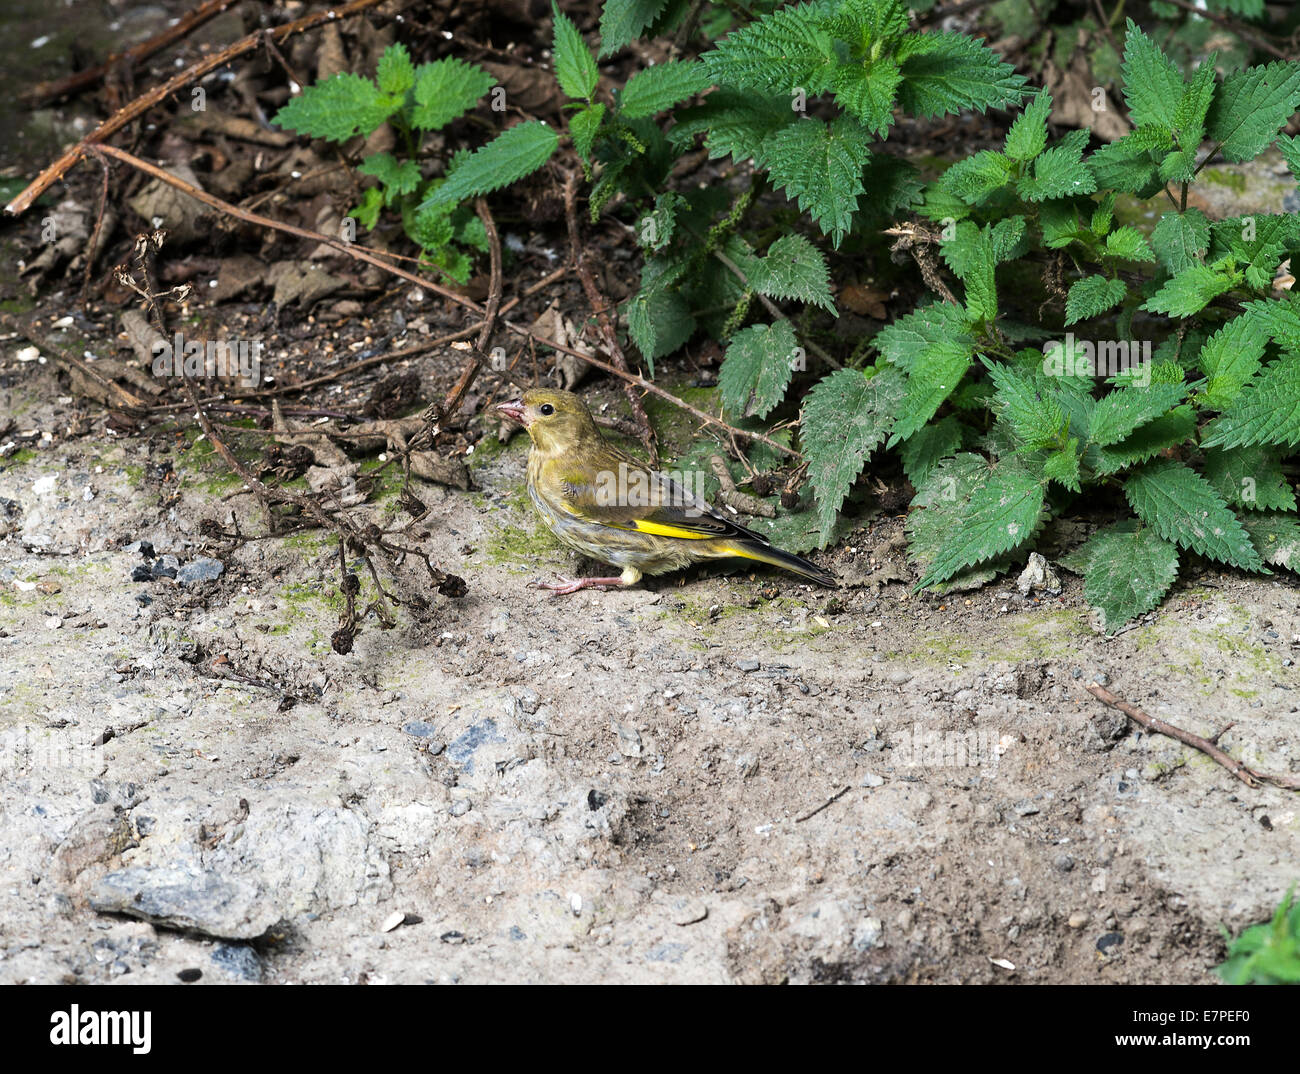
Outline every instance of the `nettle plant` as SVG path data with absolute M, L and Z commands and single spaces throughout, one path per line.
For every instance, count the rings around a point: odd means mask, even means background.
M 1133 132 L 1088 155 L 1088 131 L 1074 131 L 1048 148 L 1049 98 L 1041 93 L 1013 123 L 1002 151 L 985 151 L 953 166 L 928 190 L 923 212 L 943 227 L 942 257 L 964 286 L 964 303 L 929 303 L 881 331 L 874 341 L 882 359 L 867 375 L 879 384 L 852 439 L 860 450 L 895 444 L 918 492 L 909 524 L 911 558 L 922 569 L 921 586 L 942 584 L 972 570 L 989 576 L 1025 556 L 1049 518 L 1109 489 L 1120 491 L 1132 514 L 1104 527 L 1063 562 L 1084 575 L 1086 593 L 1109 633 L 1156 606 L 1175 581 L 1183 551 L 1254 572 L 1300 563 L 1300 520 L 1283 461 L 1300 443 L 1300 301 L 1272 293 L 1276 269 L 1300 247 L 1300 219 L 1293 214 L 1259 214 L 1214 221 L 1187 205 L 1188 189 L 1208 160 L 1250 161 L 1275 141 L 1300 178 L 1300 142 L 1278 134 L 1300 104 L 1300 63 L 1273 63 L 1217 78 L 1212 55 L 1187 78 L 1132 21 L 1128 22 L 1122 78 Z M 998 266 L 1051 253 L 1063 255 L 1072 279 L 1064 300 L 1066 337 L 1038 347 L 1017 347 L 1045 330 L 1006 318 L 999 306 Z M 1160 199 L 1168 206 L 1149 238 L 1115 218 L 1118 198 Z M 804 414 L 819 413 L 853 374 L 842 373 L 814 389 Z M 814 460 L 825 449 L 809 443 Z
M 471 250 L 487 251 L 487 238 L 481 221 L 470 208 L 455 201 L 428 206 L 427 201 L 446 179 L 424 179 L 418 161 L 423 134 L 439 130 L 472 109 L 497 81 L 478 66 L 451 57 L 415 67 L 405 46 L 395 43 L 382 53 L 374 80 L 344 72 L 303 90 L 280 109 L 273 121 L 276 125 L 340 144 L 358 136 L 367 138 L 387 121 L 402 140 L 403 159 L 389 152 L 372 153 L 362 160 L 359 171 L 378 180 L 348 214 L 372 231 L 384 209 L 399 212 L 405 233 L 421 250 L 423 262 L 463 284 L 469 279 L 472 263 Z M 447 170 L 453 173 L 464 154 L 452 157 Z

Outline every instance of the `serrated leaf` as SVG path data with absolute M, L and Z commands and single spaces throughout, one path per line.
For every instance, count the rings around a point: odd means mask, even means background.
M 916 357 L 907 380 L 906 392 L 897 410 L 897 417 L 888 446 L 893 446 L 912 435 L 932 418 L 940 406 L 957 387 L 970 366 L 973 356 L 971 345 L 955 341 L 943 341 L 926 348 Z
M 766 255 L 748 274 L 749 283 L 761 294 L 780 299 L 797 299 L 820 306 L 834 314 L 835 308 L 829 285 L 829 272 L 821 252 L 805 237 L 795 234 L 779 239 L 770 246 Z
M 1255 548 L 1265 563 L 1295 571 L 1300 570 L 1300 520 L 1291 514 L 1264 512 L 1248 512 L 1242 520 Z
M 569 132 L 573 140 L 574 147 L 585 162 L 590 159 L 594 142 L 605 114 L 605 104 L 597 102 L 586 107 L 571 116 L 569 120 Z
M 1107 635 L 1112 635 L 1128 621 L 1157 607 L 1176 579 L 1179 565 L 1178 549 L 1148 527 L 1139 527 L 1130 522 L 1122 522 L 1107 527 L 1094 535 L 1079 551 L 1084 562 L 1085 598 L 1101 615 L 1101 626 Z
M 899 445 L 899 453 L 906 476 L 915 488 L 920 488 L 941 459 L 954 454 L 961 446 L 963 439 L 962 426 L 955 415 L 949 415 L 919 429 Z
M 853 45 L 858 52 L 866 53 L 875 42 L 887 42 L 900 37 L 908 31 L 908 13 L 906 5 L 898 0 L 843 0 L 834 14 L 820 20 L 825 29 L 836 37 Z
M 1300 63 L 1279 61 L 1233 74 L 1225 78 L 1209 111 L 1206 125 L 1210 137 L 1220 143 L 1220 152 L 1226 160 L 1236 162 L 1254 159 L 1274 139 L 1300 104 Z
M 1181 445 L 1192 438 L 1196 427 L 1194 412 L 1190 406 L 1183 405 L 1143 425 L 1119 443 L 1099 448 L 1096 454 L 1095 470 L 1098 474 L 1107 475 L 1146 461 L 1167 449 Z
M 688 302 L 677 292 L 657 288 L 648 290 L 643 286 L 642 290 L 629 301 L 627 312 L 628 329 L 633 341 L 647 361 L 653 377 L 655 360 L 678 349 L 694 334 L 697 324 Z
M 415 70 L 406 47 L 398 42 L 386 48 L 378 61 L 376 78 L 380 89 L 383 93 L 391 95 L 404 95 L 414 84 Z
M 1297 505 L 1296 496 L 1282 469 L 1279 449 L 1260 446 L 1252 446 L 1229 449 L 1207 448 L 1205 455 L 1205 477 L 1225 502 L 1254 511 L 1283 510 L 1296 511 Z
M 1125 495 L 1136 514 L 1163 538 L 1213 559 L 1249 570 L 1262 571 L 1263 564 L 1240 520 L 1227 506 L 1204 478 L 1184 464 L 1173 460 L 1159 460 L 1147 464 L 1130 476 L 1124 484 Z
M 669 0 L 605 0 L 600 21 L 601 47 L 599 54 L 602 58 L 607 57 L 635 40 L 657 19 Z
M 496 80 L 480 67 L 455 58 L 447 58 L 419 66 L 415 71 L 414 103 L 411 125 L 421 130 L 437 130 L 471 110 L 482 96 L 496 84 Z
M 362 173 L 377 178 L 383 186 L 385 204 L 391 204 L 397 197 L 416 191 L 422 179 L 417 163 L 409 160 L 400 162 L 390 153 L 378 153 L 365 158 L 357 169 Z
M 355 218 L 368 230 L 373 230 L 377 223 L 379 215 L 386 203 L 381 187 L 371 187 L 364 191 L 360 204 L 353 208 L 348 215 Z
M 556 77 L 562 91 L 571 99 L 589 99 L 596 88 L 598 77 L 597 65 L 575 23 L 564 14 L 553 0 L 552 6 L 553 22 L 553 49 Z
M 981 41 L 956 32 L 910 34 L 900 42 L 893 56 L 902 68 L 903 80 L 899 87 L 898 101 L 907 113 L 923 119 L 969 109 L 982 112 L 989 108 L 1002 108 L 1014 105 L 1025 95 L 1024 87 L 1026 80 Z
M 666 110 L 706 88 L 710 83 L 710 77 L 703 64 L 691 61 L 672 61 L 644 69 L 629 78 L 619 97 L 619 108 L 622 115 L 632 119 L 650 116 Z
M 1300 355 L 1286 353 L 1266 367 L 1242 389 L 1237 398 L 1225 412 L 1206 426 L 1202 444 L 1207 447 L 1236 447 L 1265 444 L 1293 446 L 1300 444 Z
M 1038 448 L 1057 445 L 1068 428 L 1067 416 L 1043 377 L 1031 375 L 1001 363 L 986 362 L 990 377 L 996 388 L 994 407 L 1000 418 L 1011 426 L 1019 440 L 1027 446 Z
M 765 418 L 781 401 L 789 384 L 800 354 L 793 329 L 788 321 L 779 321 L 771 325 L 754 325 L 743 329 L 734 336 L 726 350 L 718 381 L 724 405 L 730 412 L 739 416 Z
M 765 140 L 779 130 L 796 122 L 798 118 L 787 100 L 733 90 L 723 89 L 709 94 L 702 104 L 675 112 L 675 123 L 668 133 L 669 141 L 680 150 L 687 148 L 697 134 L 705 133 L 705 144 L 711 159 L 732 155 L 738 162 L 757 157 Z
M 1277 140 L 1277 146 L 1293 178 L 1300 184 L 1300 137 L 1285 135 L 1280 135 Z
M 1187 390 L 1183 383 L 1152 383 L 1145 387 L 1134 386 L 1115 389 L 1099 399 L 1093 412 L 1089 436 L 1090 442 L 1103 447 L 1118 443 L 1144 424 L 1157 418 L 1182 401 Z
M 1181 71 L 1137 25 L 1133 20 L 1128 19 L 1122 68 L 1125 100 L 1128 106 L 1130 120 L 1135 127 L 1154 125 L 1173 130 L 1179 104 L 1184 96 L 1184 81 Z
M 1068 444 L 1049 455 L 1043 464 L 1043 473 L 1045 477 L 1055 480 L 1071 491 L 1077 493 L 1082 492 L 1080 462 L 1077 439 L 1071 439 Z
M 805 399 L 800 426 L 804 453 L 809 462 L 809 479 L 814 491 L 822 544 L 829 539 L 838 512 L 870 453 L 879 446 L 888 434 L 904 390 L 902 373 L 886 367 L 869 378 L 859 370 L 839 369 L 814 386 Z
M 973 342 L 968 330 L 968 323 L 965 312 L 961 307 L 949 303 L 933 302 L 921 306 L 883 329 L 874 338 L 873 343 L 887 361 L 910 373 L 920 358 L 931 348 L 955 341 L 966 348 L 973 348 Z
M 1090 194 L 1096 190 L 1096 181 L 1092 172 L 1082 161 L 1082 145 L 1078 141 L 1067 145 L 1064 140 L 1061 144 L 1043 152 L 1033 161 L 1033 175 L 1023 177 L 1017 184 L 1017 192 L 1027 201 L 1034 202 L 1064 197 Z
M 1077 281 L 1072 284 L 1067 296 L 1065 325 L 1070 325 L 1095 316 L 1112 308 L 1123 301 L 1128 291 L 1123 281 L 1095 275 Z
M 314 137 L 341 143 L 358 134 L 368 136 L 402 105 L 401 98 L 382 93 L 373 81 L 351 73 L 343 73 L 311 86 L 306 87 L 279 110 L 272 121 L 275 125 Z
M 1241 389 L 1259 370 L 1268 337 L 1266 332 L 1250 314 L 1246 313 L 1226 323 L 1206 341 L 1199 353 L 1197 360 L 1208 381 L 1203 393 L 1204 405 L 1221 411 L 1231 404 Z
M 990 194 L 1008 184 L 1013 174 L 1011 161 L 1001 152 L 986 150 L 957 162 L 946 171 L 940 180 L 940 187 L 970 204 L 977 204 Z
M 1135 228 L 1125 225 L 1106 235 L 1105 255 L 1131 261 L 1155 262 L 1156 256 L 1144 236 Z
M 810 97 L 828 88 L 830 75 L 837 65 L 834 40 L 819 24 L 817 4 L 799 4 L 781 8 L 729 35 L 701 57 L 710 77 L 720 85 L 743 89 L 789 93 L 800 88 Z
M 1006 138 L 1004 150 L 1006 156 L 1015 161 L 1027 162 L 1038 156 L 1046 147 L 1048 132 L 1047 122 L 1051 112 L 1052 98 L 1046 91 L 1040 91 L 1014 122 Z
M 860 125 L 844 116 L 828 124 L 818 119 L 807 118 L 779 130 L 764 141 L 756 163 L 767 170 L 771 183 L 797 200 L 801 209 L 809 213 L 837 247 L 850 228 L 859 197 L 865 190 L 861 177 L 870 155 L 867 132 Z
M 893 120 L 893 111 L 898 87 L 902 80 L 901 70 L 891 58 L 883 57 L 870 64 L 849 63 L 836 67 L 832 74 L 830 83 L 836 102 L 846 111 L 855 117 L 874 134 L 885 135 Z
M 1200 262 L 1208 249 L 1211 231 L 1210 220 L 1198 209 L 1189 209 L 1184 213 L 1166 213 L 1155 226 L 1151 238 L 1151 243 L 1160 261 L 1171 274 L 1177 274 Z
M 447 178 L 425 205 L 450 204 L 500 189 L 517 181 L 542 167 L 558 147 L 558 136 L 554 130 L 541 121 L 527 121 L 509 129 L 465 159 Z
M 978 455 L 963 454 L 942 461 L 933 470 L 924 488 L 914 500 L 908 527 L 913 539 L 908 556 L 925 567 L 917 589 L 947 580 L 962 569 L 991 559 L 1022 545 L 1036 530 L 1044 503 L 1045 483 L 1025 467 L 1006 459 L 992 468 Z M 933 554 L 926 563 L 921 556 Z
M 1172 317 L 1187 317 L 1200 311 L 1216 297 L 1230 290 L 1237 284 L 1238 280 L 1202 264 L 1193 264 L 1169 280 L 1139 308 L 1152 312 L 1167 314 Z

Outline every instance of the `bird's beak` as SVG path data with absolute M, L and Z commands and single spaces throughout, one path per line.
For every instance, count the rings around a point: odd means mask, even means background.
M 524 405 L 521 399 L 499 404 L 494 408 L 504 417 L 521 425 L 525 425 L 524 414 Z

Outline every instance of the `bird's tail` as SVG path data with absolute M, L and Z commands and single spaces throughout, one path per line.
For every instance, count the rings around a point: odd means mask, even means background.
M 761 544 L 757 541 L 736 542 L 730 549 L 731 554 L 782 568 L 819 585 L 830 588 L 839 588 L 838 578 L 829 571 L 803 558 L 766 544 Z

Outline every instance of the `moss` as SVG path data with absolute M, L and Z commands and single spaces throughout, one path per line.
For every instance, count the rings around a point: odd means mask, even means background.
M 24 465 L 37 457 L 37 452 L 29 448 L 22 448 L 9 457 L 7 461 L 10 466 Z
M 1202 177 L 1205 181 L 1226 187 L 1239 194 L 1245 193 L 1247 186 L 1247 181 L 1245 175 L 1239 172 L 1222 168 L 1209 168 L 1202 171 Z
M 539 522 L 536 526 L 528 527 L 509 525 L 498 527 L 487 540 L 483 553 L 491 564 L 510 567 L 513 573 L 530 573 L 536 561 L 555 563 L 561 551 L 561 545 Z

